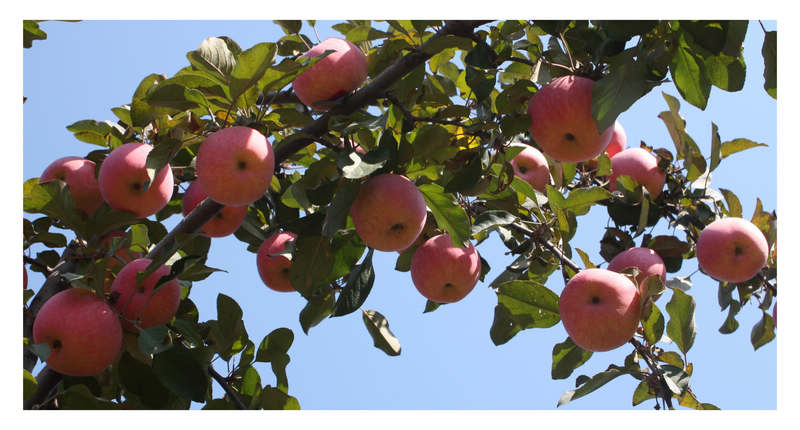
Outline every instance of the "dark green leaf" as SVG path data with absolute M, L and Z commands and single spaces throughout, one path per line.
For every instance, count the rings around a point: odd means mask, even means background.
M 206 392 L 208 388 L 208 377 L 204 365 L 198 362 L 191 352 L 180 345 L 176 346 L 153 357 L 153 370 L 163 385 L 182 398 L 199 402 L 204 401 Z
M 170 400 L 171 392 L 163 385 L 158 376 L 156 376 L 152 367 L 137 360 L 127 353 L 123 353 L 117 365 L 120 383 L 126 392 L 126 398 L 128 394 L 137 396 L 144 405 L 152 409 L 165 408 Z
M 731 92 L 740 91 L 744 86 L 746 71 L 745 61 L 743 56 L 731 57 L 722 54 L 715 56 L 704 57 L 704 67 L 708 78 L 713 85 L 723 90 Z
M 242 319 L 243 312 L 237 302 L 232 298 L 219 292 L 217 296 L 217 318 L 220 331 L 226 335 L 234 335 L 237 326 Z
M 182 144 L 180 140 L 169 138 L 162 141 L 157 145 L 148 153 L 146 161 L 146 169 L 148 176 L 148 180 L 145 184 L 142 192 L 146 192 L 159 171 L 165 168 L 170 161 L 181 148 Z
M 277 379 L 278 387 L 284 389 L 284 391 L 288 390 L 288 381 L 286 375 L 285 369 L 290 361 L 290 357 L 287 353 L 293 342 L 294 338 L 293 332 L 287 328 L 278 328 L 269 333 L 260 343 L 256 354 L 255 361 L 260 362 L 270 362 Z
M 347 283 L 341 292 L 335 304 L 332 316 L 342 316 L 351 313 L 357 309 L 363 304 L 372 288 L 375 278 L 375 274 L 372 263 L 373 248 L 369 248 L 364 260 L 349 273 Z
M 709 167 L 710 172 L 714 170 L 719 164 L 721 160 L 721 142 L 718 130 L 718 126 L 712 122 L 712 128 L 711 135 L 712 133 L 711 152 L 711 159 Z
M 483 170 L 480 153 L 475 153 L 470 159 L 466 165 L 458 169 L 444 188 L 444 192 L 448 193 L 457 192 L 466 192 L 473 188 L 480 178 Z
M 604 188 L 598 187 L 593 187 L 591 188 L 578 188 L 572 191 L 563 203 L 560 204 L 560 208 L 573 211 L 577 215 L 579 215 L 587 213 L 593 204 L 599 201 L 605 200 L 611 197 L 611 193 Z
M 596 390 L 615 378 L 629 372 L 622 368 L 611 364 L 608 369 L 595 375 L 575 390 L 566 391 L 559 400 L 557 407 L 584 396 Z
M 739 326 L 739 322 L 735 318 L 741 308 L 741 304 L 737 301 L 733 300 L 729 302 L 728 314 L 726 319 L 723 323 L 723 325 L 719 328 L 719 332 L 723 334 L 729 334 L 735 332 Z
M 300 404 L 296 398 L 287 394 L 278 388 L 268 386 L 264 388 L 261 394 L 261 408 L 268 410 L 300 410 Z
M 678 289 L 672 289 L 673 293 L 671 300 L 666 306 L 667 311 L 670 316 L 669 322 L 667 324 L 667 334 L 675 343 L 682 352 L 686 354 L 693 344 L 696 334 L 696 325 L 694 315 L 694 311 L 696 303 L 693 297 Z
M 182 85 L 170 83 L 162 83 L 157 86 L 151 91 L 147 95 L 142 101 L 151 106 L 168 108 L 183 111 L 201 107 L 209 108 L 210 104 L 202 92 L 196 89 L 187 88 Z
M 314 288 L 325 284 L 333 268 L 335 261 L 335 255 L 331 252 L 329 243 L 326 239 L 318 235 L 306 235 L 300 234 L 295 241 L 295 250 L 293 254 L 293 263 L 290 269 L 289 277 L 292 284 L 304 297 L 309 298 L 313 292 Z
M 604 130 L 613 125 L 619 114 L 625 111 L 654 87 L 660 84 L 660 81 L 654 81 L 650 75 L 645 62 L 633 60 L 633 51 L 628 50 L 610 60 L 610 73 L 594 83 L 592 90 L 592 116 L 596 121 L 598 130 Z
M 649 399 L 657 398 L 658 397 L 651 389 L 646 381 L 641 381 L 637 387 L 634 392 L 632 401 L 632 405 L 635 406 Z
M 497 226 L 511 224 L 516 221 L 516 217 L 508 212 L 501 210 L 490 210 L 484 212 L 477 216 L 471 227 L 471 234 L 476 235 L 481 232 Z
M 38 385 L 37 381 L 29 371 L 23 369 L 23 399 L 27 399 L 34 394 Z
M 490 332 L 493 342 L 498 345 L 506 342 L 520 330 L 531 328 L 546 328 L 557 324 L 560 320 L 558 308 L 558 296 L 545 286 L 533 281 L 523 280 L 513 280 L 504 282 L 497 286 L 498 306 L 495 310 L 495 318 Z
M 762 319 L 754 325 L 751 331 L 751 342 L 755 350 L 775 339 L 775 326 L 773 318 L 766 312 L 762 312 Z
M 439 308 L 442 304 L 443 303 L 438 303 L 430 300 L 426 300 L 426 305 L 423 311 L 423 313 L 425 313 L 432 312 Z
M 552 379 L 564 379 L 570 376 L 573 371 L 585 363 L 592 356 L 592 352 L 585 350 L 574 344 L 571 338 L 567 337 L 565 341 L 554 346 L 552 354 L 552 364 L 551 375 Z
M 47 38 L 47 33 L 40 29 L 37 20 L 23 20 L 23 48 L 31 48 L 34 40 L 43 40 Z
M 273 22 L 279 25 L 286 34 L 295 34 L 299 32 L 302 26 L 302 20 L 273 20 Z
M 438 227 L 442 229 L 450 235 L 453 246 L 462 247 L 469 241 L 470 235 L 470 221 L 468 216 L 463 208 L 457 204 L 449 193 L 445 193 L 443 187 L 437 184 L 423 184 L 418 187 L 424 198 L 428 207 L 434 215 Z
M 212 73 L 216 73 L 223 78 L 227 77 L 236 65 L 236 58 L 229 45 L 223 38 L 211 37 L 204 40 L 197 49 L 188 53 L 187 57 L 192 65 L 199 70 L 204 70 Z
M 273 62 L 277 48 L 274 43 L 259 43 L 239 55 L 233 68 L 230 75 L 230 89 L 233 100 L 238 102 L 240 97 L 256 85 Z M 248 97 L 242 101 L 245 105 L 255 103 L 256 99 L 254 95 L 252 98 Z M 260 88 L 254 88 L 255 91 L 260 91 Z
M 401 346 L 399 341 L 393 334 L 389 328 L 388 320 L 384 316 L 378 312 L 373 310 L 362 311 L 362 318 L 365 325 L 373 340 L 375 347 L 384 351 L 387 355 L 394 356 L 400 355 L 401 351 Z
M 43 362 L 47 360 L 49 356 L 51 351 L 49 343 L 41 343 L 39 344 L 30 344 L 26 347 L 32 352 Z
M 642 315 L 641 320 L 643 330 L 643 334 L 645 339 L 649 345 L 655 345 L 663 336 L 665 322 L 662 314 L 658 307 L 653 303 L 646 307 L 645 311 Z
M 764 40 L 762 47 L 762 54 L 764 61 L 764 88 L 769 95 L 777 100 L 777 31 L 767 31 Z
M 78 384 L 67 387 L 65 391 L 60 394 L 58 404 L 60 409 L 71 410 L 98 410 L 121 409 L 119 404 L 108 400 L 96 397 L 85 385 Z
M 173 323 L 173 326 L 178 333 L 182 336 L 184 340 L 190 343 L 194 347 L 199 347 L 203 346 L 203 338 L 197 330 L 197 324 L 183 319 L 176 318 Z
M 145 355 L 159 354 L 173 347 L 169 334 L 169 329 L 163 325 L 155 326 L 142 330 L 139 334 L 138 341 L 139 350 Z
M 334 296 L 332 290 L 324 295 L 319 295 L 314 297 L 309 300 L 301 311 L 299 317 L 300 325 L 306 335 L 311 328 L 317 325 L 330 315 L 333 311 L 334 303 Z

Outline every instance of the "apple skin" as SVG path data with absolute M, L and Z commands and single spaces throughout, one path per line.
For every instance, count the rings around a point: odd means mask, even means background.
M 662 259 L 654 250 L 643 247 L 633 247 L 618 254 L 612 259 L 607 268 L 608 270 L 619 273 L 628 268 L 633 267 L 639 269 L 640 273 L 636 278 L 639 288 L 641 297 L 645 296 L 647 291 L 645 282 L 648 277 L 652 275 L 658 275 L 662 283 L 666 283 L 666 267 Z M 654 301 L 658 299 L 660 295 L 653 297 Z
M 612 350 L 624 344 L 633 337 L 639 322 L 641 312 L 640 293 L 631 280 L 621 274 L 604 269 L 591 268 L 578 272 L 566 285 L 560 296 L 559 311 L 564 326 L 570 338 L 583 349 L 596 352 Z
M 238 206 L 228 206 L 226 205 L 209 221 L 201 228 L 203 235 L 209 237 L 224 237 L 229 235 L 236 231 L 241 225 L 246 216 L 248 209 L 248 205 Z M 196 207 L 208 197 L 197 180 L 189 185 L 182 198 L 182 212 L 185 217 Z
M 666 180 L 664 171 L 658 167 L 657 159 L 646 150 L 638 147 L 636 148 L 630 148 L 620 152 L 611 158 L 611 165 L 612 173 L 609 177 L 609 188 L 612 192 L 616 190 L 616 178 L 623 175 L 632 177 L 641 185 L 645 187 L 653 199 L 657 198 L 661 193 Z
M 136 320 L 137 316 L 141 318 L 139 324 L 143 329 L 168 323 L 176 313 L 180 303 L 180 287 L 177 279 L 173 279 L 164 284 L 153 294 L 154 287 L 160 278 L 169 274 L 171 270 L 165 265 L 161 266 L 142 281 L 141 285 L 137 285 L 137 272 L 145 270 L 152 260 L 145 258 L 140 258 L 130 262 L 123 267 L 112 284 L 112 293 L 120 294 L 113 305 L 122 317 L 120 320 L 123 328 L 133 332 L 138 332 L 135 326 L 126 320 Z
M 767 260 L 768 252 L 768 244 L 762 232 L 752 222 L 736 217 L 729 217 L 716 220 L 708 225 L 701 231 L 696 244 L 696 254 L 701 269 L 710 276 L 718 280 L 736 283 L 747 281 L 757 274 L 764 266 Z
M 412 181 L 402 175 L 390 174 L 382 174 L 371 177 L 361 185 L 359 192 L 350 209 L 350 213 L 357 233 L 366 245 L 381 251 L 395 251 L 407 248 L 415 241 L 424 227 L 427 216 L 427 208 L 423 195 Z
M 411 261 L 410 268 L 413 283 L 419 292 L 429 300 L 439 303 L 451 303 L 459 301 L 468 295 L 474 288 L 479 278 L 481 270 L 481 261 L 477 250 L 471 243 L 466 247 L 460 248 L 453 245 L 449 234 L 440 234 L 429 239 L 416 249 Z
M 142 192 L 144 185 L 148 179 L 146 168 L 147 156 L 154 147 L 144 143 L 133 142 L 122 145 L 111 151 L 107 158 L 102 162 L 98 177 L 99 188 L 104 200 L 114 209 L 133 213 L 140 218 L 145 218 L 161 210 L 171 199 L 174 185 L 172 172 L 168 163 L 155 176 L 147 191 Z
M 528 106 L 528 113 L 531 118 L 530 135 L 546 154 L 559 161 L 572 162 L 587 161 L 599 155 L 609 144 L 614 128 L 609 126 L 601 135 L 591 114 L 593 80 L 571 75 L 554 79 L 531 97 Z
M 70 156 L 57 159 L 50 164 L 44 171 L 41 176 L 39 181 L 41 184 L 56 180 L 63 180 L 67 185 L 77 208 L 91 215 L 102 205 L 103 200 L 95 174 L 95 164 L 93 161 L 77 157 Z
M 201 145 L 196 158 L 196 166 L 197 180 L 211 199 L 224 205 L 235 206 L 248 205 L 264 195 L 272 180 L 275 164 L 274 151 L 264 135 L 250 127 L 236 126 L 217 131 L 207 137 Z
M 290 232 L 281 232 L 268 237 L 261 245 L 258 250 L 256 262 L 259 275 L 266 286 L 276 291 L 283 292 L 292 292 L 296 291 L 289 279 L 289 271 L 292 261 L 283 256 L 270 257 L 271 254 L 278 254 L 284 250 L 286 242 L 291 241 L 296 239 L 297 235 Z
M 33 340 L 35 344 L 46 343 L 50 345 L 51 351 L 46 363 L 52 369 L 65 375 L 78 377 L 98 374 L 112 364 L 120 351 L 122 344 L 122 331 L 118 317 L 111 306 L 88 290 L 71 288 L 53 295 L 41 308 L 33 324 Z
M 627 138 L 626 133 L 619 121 L 615 121 L 612 136 L 608 145 L 605 150 L 609 158 L 613 158 L 617 154 L 621 152 L 626 149 L 627 142 Z
M 359 47 L 344 39 L 332 37 L 323 41 L 309 50 L 299 58 L 321 56 L 327 50 L 335 50 L 333 52 L 296 77 L 292 84 L 295 93 L 302 103 L 317 110 L 327 110 L 329 106 L 316 104 L 317 102 L 334 100 L 355 90 L 361 86 L 367 77 L 368 69 L 368 62 L 366 57 Z
M 509 162 L 514 169 L 515 175 L 531 185 L 534 189 L 544 193 L 546 192 L 546 186 L 550 181 L 550 173 L 547 161 L 544 155 L 536 148 L 530 146 L 526 146 L 523 150 Z

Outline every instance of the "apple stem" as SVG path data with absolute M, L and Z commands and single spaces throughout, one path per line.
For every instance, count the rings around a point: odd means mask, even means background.
M 646 347 L 633 337 L 629 341 L 635 348 L 645 361 L 652 372 L 660 381 L 662 398 L 669 409 L 674 410 L 672 403 L 672 392 L 667 384 L 663 370 L 660 367 L 655 361 Z

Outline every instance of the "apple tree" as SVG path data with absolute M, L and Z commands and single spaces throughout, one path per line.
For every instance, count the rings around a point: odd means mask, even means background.
M 212 238 L 232 234 L 241 242 L 241 253 L 258 254 L 259 274 L 269 287 L 308 300 L 298 317 L 303 330 L 358 311 L 377 349 L 399 356 L 401 347 L 380 311 L 360 309 L 382 271 L 410 271 L 417 289 L 428 299 L 425 313 L 465 297 L 480 279 L 498 295 L 489 336 L 499 348 L 523 330 L 546 329 L 562 322 L 570 336 L 552 348 L 552 378 L 567 379 L 597 351 L 622 348 L 631 353 L 599 374 L 576 376 L 574 388 L 562 393 L 558 405 L 584 397 L 618 376 L 637 379 L 633 405 L 654 399 L 656 408 L 717 408 L 692 392 L 689 356 L 697 331 L 689 279 L 666 276 L 697 256 L 703 274 L 719 281 L 719 303 L 728 316 L 720 332 L 737 331 L 736 314 L 746 305 L 760 308 L 763 316 L 750 331 L 754 349 L 775 339 L 777 282 L 776 213 L 758 202 L 754 214 L 747 218 L 734 191 L 710 188 L 710 175 L 728 157 L 761 145 L 747 136 L 723 142 L 713 123 L 711 153 L 704 154 L 686 130 L 680 103 L 706 108 L 712 86 L 734 93 L 743 87 L 746 66 L 742 49 L 747 21 L 348 21 L 332 25 L 342 37 L 315 44 L 309 36 L 316 22 L 277 21 L 285 36 L 244 48 L 228 37 L 210 37 L 186 55 L 186 66 L 173 75 L 148 74 L 120 106 L 111 107 L 116 121 L 81 120 L 66 126 L 78 140 L 98 147 L 84 156 L 58 160 L 40 176 L 24 180 L 23 256 L 26 268 L 47 276 L 40 289 L 24 289 L 24 407 L 28 409 L 188 409 L 196 401 L 206 409 L 298 409 L 303 401 L 290 391 L 286 370 L 295 333 L 283 326 L 260 338 L 250 338 L 238 302 L 219 292 L 216 318 L 200 322 L 192 287 L 223 269 L 206 265 Z M 616 117 L 667 80 L 674 82 L 680 95 L 663 94 L 666 109 L 660 113 L 671 147 L 627 146 Z M 570 245 L 584 216 L 594 206 L 606 207 L 609 219 L 596 256 Z M 764 97 L 776 97 L 776 32 L 763 30 Z M 506 267 L 490 267 L 478 252 L 492 232 L 500 237 L 509 254 Z M 47 36 L 34 21 L 23 22 L 25 48 Z M 395 268 L 373 266 L 373 254 L 398 250 Z M 263 386 L 255 362 L 270 363 L 278 383 Z M 559 295 L 544 284 L 552 277 L 563 278 L 565 287 Z M 210 363 L 218 359 L 228 363 L 229 374 L 220 374 Z M 671 227 L 672 234 L 651 234 L 658 223 Z M 226 394 L 214 398 L 212 384 L 220 385 Z M 172 229 L 165 226 L 169 219 L 182 218 Z

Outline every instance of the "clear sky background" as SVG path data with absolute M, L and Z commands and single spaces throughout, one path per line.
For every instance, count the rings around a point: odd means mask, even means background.
M 376 282 L 363 308 L 374 309 L 386 316 L 403 349 L 399 357 L 390 357 L 374 347 L 358 312 L 342 317 L 327 319 L 304 335 L 297 318 L 306 301 L 297 293 L 277 293 L 262 285 L 255 267 L 255 255 L 233 236 L 213 240 L 207 265 L 227 270 L 195 284 L 190 298 L 198 305 L 201 321 L 216 318 L 216 297 L 219 292 L 235 298 L 243 310 L 246 329 L 255 344 L 277 327 L 288 327 L 296 334 L 287 371 L 290 391 L 305 409 L 554 409 L 561 393 L 572 388 L 579 374 L 593 375 L 622 360 L 631 351 L 628 345 L 611 352 L 597 353 L 567 380 L 550 379 L 552 347 L 567 337 L 562 325 L 522 331 L 504 345 L 494 346 L 489 336 L 497 294 L 485 287 L 513 260 L 495 234 L 477 249 L 493 268 L 466 299 L 423 315 L 426 300 L 414 288 L 409 273 L 394 272 L 396 253 L 375 252 Z M 83 156 L 98 147 L 77 141 L 65 126 L 84 119 L 116 120 L 110 109 L 130 102 L 135 87 L 150 72 L 171 75 L 189 63 L 184 55 L 210 36 L 231 36 L 244 50 L 260 42 L 277 40 L 284 33 L 270 21 L 86 21 L 77 23 L 47 22 L 40 24 L 49 37 L 23 52 L 23 93 L 28 99 L 22 108 L 23 159 L 22 180 L 38 176 L 53 159 L 70 155 Z M 767 211 L 777 208 L 777 103 L 763 91 L 763 62 L 760 51 L 764 35 L 757 21 L 749 24 L 745 46 L 747 74 L 744 90 L 730 94 L 713 87 L 705 112 L 681 100 L 681 111 L 687 122 L 687 130 L 707 157 L 710 153 L 711 121 L 717 124 L 722 141 L 742 137 L 770 145 L 734 155 L 724 160 L 714 173 L 712 187 L 732 189 L 741 200 L 744 217 L 750 218 L 758 196 Z M 696 299 L 697 338 L 687 357 L 695 366 L 690 385 L 700 401 L 712 403 L 724 409 L 776 409 L 777 402 L 776 340 L 754 352 L 748 336 L 761 315 L 755 303 L 746 306 L 739 314 L 740 329 L 728 336 L 716 331 L 727 317 L 717 304 L 717 282 L 698 272 L 692 276 L 691 295 Z M 657 115 L 668 108 L 661 92 L 680 98 L 673 84 L 665 82 L 618 117 L 628 136 L 628 148 L 644 140 L 648 145 L 675 150 L 665 127 Z M 569 403 L 561 409 L 629 409 L 637 380 L 623 375 L 587 397 Z M 600 263 L 599 242 L 609 221 L 605 209 L 599 206 L 578 220 L 580 228 L 571 246 L 587 251 L 594 263 Z M 256 363 L 264 385 L 276 383 L 268 364 Z M 328 27 L 334 22 L 317 22 L 319 38 L 340 35 Z M 546 285 L 558 294 L 564 288 L 562 277 L 556 272 Z M 697 260 L 687 260 L 678 274 L 687 276 L 697 269 Z M 29 271 L 29 285 L 38 288 L 44 277 Z M 670 296 L 669 292 L 657 302 L 663 313 Z M 653 233 L 671 233 L 662 220 Z M 316 42 L 315 34 L 305 23 L 302 32 Z M 776 21 L 763 22 L 768 30 L 776 30 Z M 639 405 L 638 409 L 652 409 L 654 400 Z M 175 215 L 165 223 L 169 227 L 181 220 Z M 224 362 L 217 360 L 217 370 L 224 371 Z M 214 383 L 217 398 L 222 390 Z

